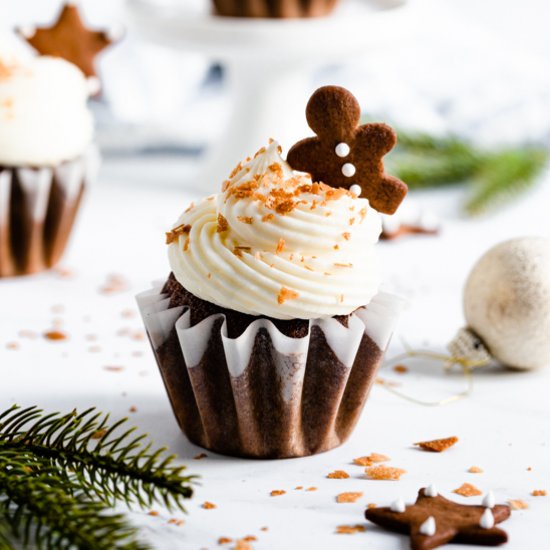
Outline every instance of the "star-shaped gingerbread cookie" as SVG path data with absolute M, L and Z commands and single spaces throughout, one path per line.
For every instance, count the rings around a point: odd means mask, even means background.
M 310 173 L 314 181 L 323 182 L 329 186 L 357 189 L 363 197 L 367 197 L 372 207 L 382 213 L 393 214 L 407 193 L 407 185 L 397 178 L 385 173 L 382 158 L 387 153 L 395 146 L 397 138 L 394 131 L 384 123 L 370 123 L 359 126 L 361 112 L 359 104 L 354 96 L 346 89 L 335 86 L 325 86 L 317 90 L 311 97 L 306 108 L 307 123 L 317 136 L 301 140 L 290 149 L 287 160 L 293 169 Z
M 97 54 L 115 41 L 108 31 L 95 31 L 86 27 L 74 2 L 67 2 L 63 7 L 56 22 L 50 27 L 24 28 L 18 29 L 19 34 L 33 47 L 41 54 L 63 58 L 79 67 L 87 77 L 97 77 L 94 61 Z
M 507 519 L 510 515 L 510 508 L 505 505 L 495 505 L 491 493 L 485 498 L 486 506 L 466 505 L 453 502 L 436 493 L 432 486 L 420 490 L 415 504 L 406 506 L 400 499 L 388 507 L 366 509 L 365 517 L 370 521 L 389 530 L 410 535 L 412 550 L 429 550 L 451 542 L 492 546 L 508 542 L 507 533 L 494 525 Z

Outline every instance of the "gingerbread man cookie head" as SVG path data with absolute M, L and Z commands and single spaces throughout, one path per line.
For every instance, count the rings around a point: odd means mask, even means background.
M 314 92 L 307 105 L 306 114 L 308 124 L 317 135 L 300 141 L 290 149 L 287 160 L 293 169 L 310 173 L 314 181 L 321 182 L 336 187 L 360 189 L 362 196 L 368 199 L 372 207 L 382 213 L 393 214 L 407 193 L 407 185 L 396 178 L 385 173 L 382 157 L 392 149 L 396 143 L 396 133 L 387 125 L 380 123 L 371 123 L 359 126 L 360 114 L 360 107 L 355 97 L 346 89 L 335 86 L 325 86 Z

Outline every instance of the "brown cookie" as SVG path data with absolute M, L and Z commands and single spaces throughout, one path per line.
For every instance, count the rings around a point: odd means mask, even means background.
M 401 502 L 396 502 L 390 507 L 370 508 L 365 511 L 365 517 L 370 521 L 389 530 L 410 535 L 412 550 L 429 550 L 451 542 L 491 546 L 495 546 L 507 542 L 508 538 L 506 532 L 494 526 L 510 517 L 510 508 L 505 505 L 495 505 L 488 507 L 477 505 L 464 505 L 453 502 L 436 493 L 432 496 L 428 496 L 432 488 L 420 490 L 415 504 L 406 506 Z
M 87 77 L 97 77 L 94 61 L 97 54 L 113 42 L 108 32 L 90 30 L 83 22 L 77 6 L 71 3 L 67 3 L 63 7 L 55 23 L 50 27 L 40 27 L 28 29 L 18 29 L 19 34 L 34 48 L 41 54 L 63 58 L 79 67 Z
M 388 126 L 382 123 L 371 123 L 358 126 L 361 112 L 356 98 L 346 89 L 335 86 L 325 86 L 317 90 L 311 97 L 306 108 L 306 116 L 309 126 L 318 136 L 299 141 L 290 149 L 287 160 L 293 169 L 310 173 L 314 181 L 323 182 L 334 187 L 350 188 L 353 184 L 361 186 L 361 196 L 368 198 L 371 205 L 381 213 L 393 214 L 407 193 L 407 186 L 400 180 L 384 173 L 382 157 L 392 149 L 396 143 L 396 133 Z

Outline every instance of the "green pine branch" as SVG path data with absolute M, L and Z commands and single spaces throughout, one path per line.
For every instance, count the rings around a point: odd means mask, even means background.
M 165 448 L 153 449 L 151 443 L 146 443 L 144 435 L 134 436 L 135 428 L 125 428 L 126 419 L 110 424 L 108 415 L 91 408 L 79 414 L 75 411 L 68 414 L 53 413 L 47 414 L 35 407 L 21 408 L 14 406 L 0 414 L 0 550 L 12 550 L 14 538 L 25 546 L 31 542 L 40 548 L 52 549 L 71 548 L 93 549 L 122 548 L 128 550 L 146 548 L 135 540 L 135 530 L 126 523 L 124 516 L 112 513 L 109 508 L 122 501 L 129 507 L 137 504 L 143 510 L 158 501 L 169 509 L 177 508 L 184 511 L 183 500 L 192 497 L 194 476 L 182 475 L 185 467 L 174 465 L 174 456 L 165 454 Z

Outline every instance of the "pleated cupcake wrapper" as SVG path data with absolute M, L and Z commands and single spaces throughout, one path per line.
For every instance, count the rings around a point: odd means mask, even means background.
M 66 246 L 85 186 L 90 184 L 95 178 L 99 163 L 99 155 L 96 147 L 90 147 L 88 151 L 76 159 L 65 162 L 55 167 L 32 168 L 28 167 L 10 167 L 0 166 L 0 277 L 34 273 L 51 267 L 59 260 Z
M 294 338 L 283 335 L 270 320 L 259 319 L 251 323 L 240 337 L 234 338 L 227 337 L 227 321 L 224 314 L 213 315 L 190 327 L 190 309 L 182 307 L 169 307 L 169 299 L 159 286 L 137 295 L 138 305 L 177 420 L 183 431 L 193 443 L 223 454 L 260 458 L 280 458 L 310 455 L 328 450 L 343 443 L 349 436 L 358 419 L 403 305 L 401 298 L 380 292 L 367 307 L 350 316 L 347 328 L 334 319 L 311 320 L 307 336 Z

